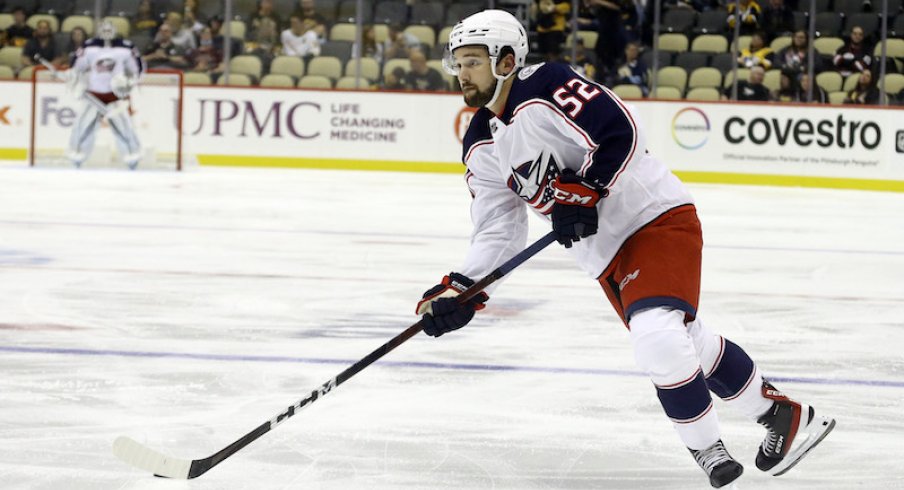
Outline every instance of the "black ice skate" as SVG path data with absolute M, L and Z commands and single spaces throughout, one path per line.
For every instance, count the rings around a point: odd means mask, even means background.
M 730 484 L 740 477 L 743 472 L 743 466 L 731 457 L 725 448 L 721 439 L 707 449 L 699 450 L 690 450 L 696 461 L 707 474 L 709 476 L 711 485 L 717 489 Z
M 814 409 L 807 405 L 795 402 L 776 389 L 768 382 L 764 380 L 762 389 L 764 396 L 774 400 L 772 407 L 757 422 L 766 427 L 768 432 L 757 454 L 756 464 L 759 469 L 775 476 L 782 475 L 798 463 L 808 452 L 825 438 L 835 425 L 835 420 L 827 417 L 817 416 Z

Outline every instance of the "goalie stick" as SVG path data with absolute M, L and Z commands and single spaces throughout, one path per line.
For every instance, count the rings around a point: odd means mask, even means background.
M 150 448 L 126 436 L 120 436 L 113 442 L 113 452 L 118 458 L 135 467 L 151 472 L 156 476 L 181 479 L 193 479 L 203 474 L 314 402 L 326 395 L 359 372 L 387 354 L 422 330 L 423 326 L 420 320 L 310 393 L 271 419 L 209 457 L 195 460 L 187 460 L 171 457 Z M 484 289 L 507 274 L 556 240 L 557 236 L 554 231 L 545 235 L 457 296 L 458 301 L 462 303 L 472 298 Z

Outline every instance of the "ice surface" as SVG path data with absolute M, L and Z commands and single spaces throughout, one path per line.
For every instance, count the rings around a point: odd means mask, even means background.
M 156 479 L 113 458 L 110 444 L 122 434 L 180 458 L 204 458 L 264 422 L 414 322 L 413 308 L 420 293 L 458 265 L 468 244 L 470 198 L 459 176 L 290 170 L 202 169 L 182 173 L 0 168 L 0 489 L 704 489 L 709 485 L 661 412 L 651 383 L 636 371 L 627 337 L 598 285 L 577 269 L 561 249 L 551 247 L 514 272 L 471 326 L 437 340 L 419 335 L 324 398 L 197 480 L 181 482 Z M 740 489 L 801 489 L 904 488 L 904 353 L 904 194 L 693 185 L 706 238 L 701 315 L 708 324 L 747 349 L 782 389 L 838 419 L 838 427 L 804 462 L 782 478 L 766 477 L 752 463 L 763 430 L 718 403 L 727 448 L 747 467 Z M 535 220 L 534 238 L 547 231 Z

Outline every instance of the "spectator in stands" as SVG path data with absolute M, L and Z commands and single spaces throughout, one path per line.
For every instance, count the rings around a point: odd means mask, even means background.
M 591 5 L 597 8 L 598 39 L 594 50 L 597 62 L 597 79 L 605 82 L 612 79 L 617 65 L 618 59 L 624 49 L 625 43 L 624 25 L 622 19 L 622 10 L 625 0 L 590 0 Z
M 401 90 L 406 88 L 405 83 L 405 72 L 403 68 L 397 66 L 390 72 L 386 74 L 382 85 L 384 89 L 395 90 Z
M 427 56 L 419 49 L 411 49 L 409 56 L 409 60 L 411 65 L 411 69 L 405 76 L 405 85 L 407 89 L 422 91 L 442 91 L 447 89 L 445 81 L 441 73 L 435 69 L 427 65 Z
M 183 10 L 183 23 L 186 28 L 190 29 L 193 35 L 197 39 L 199 36 L 201 31 L 206 27 L 199 17 L 197 0 L 185 0 Z
M 583 38 L 577 37 L 574 51 L 575 53 L 575 58 L 572 62 L 570 50 L 566 51 L 565 61 L 571 64 L 577 72 L 589 79 L 594 80 L 596 75 L 595 62 L 591 54 L 586 48 Z
M 33 36 L 34 32 L 32 28 L 26 24 L 26 13 L 24 8 L 20 7 L 16 7 L 12 13 L 14 21 L 6 30 L 6 45 L 14 47 L 23 47 Z
M 640 57 L 640 48 L 639 44 L 635 42 L 630 42 L 625 49 L 625 63 L 619 67 L 617 74 L 618 76 L 617 83 L 622 84 L 633 84 L 638 86 L 641 90 L 645 98 L 649 95 L 649 89 L 648 68 Z
M 800 30 L 794 33 L 792 37 L 792 43 L 778 52 L 774 58 L 774 63 L 778 68 L 785 69 L 791 69 L 801 73 L 808 71 L 809 41 L 808 31 Z M 818 72 L 822 71 L 822 61 L 817 53 L 813 60 L 814 62 L 814 72 Z
M 739 3 L 732 2 L 728 2 L 727 7 L 728 15 L 727 20 L 729 31 L 733 34 L 738 17 L 741 19 L 740 32 L 741 35 L 751 35 L 762 28 L 761 23 L 762 7 L 754 0 L 739 0 Z M 738 10 L 738 3 L 740 6 Z
M 327 26 L 328 22 L 326 18 L 316 11 L 315 0 L 300 0 L 299 7 L 294 13 L 302 22 L 305 26 L 306 30 L 314 30 L 322 42 L 326 39 Z
M 763 29 L 766 33 L 769 41 L 770 42 L 777 37 L 788 35 L 794 30 L 794 18 L 792 10 L 785 4 L 784 0 L 769 0 L 769 4 L 763 11 L 761 25 Z
M 297 56 L 303 58 L 311 58 L 320 54 L 321 47 L 320 38 L 316 30 L 316 26 L 311 23 L 305 23 L 299 15 L 293 14 L 290 18 L 290 28 L 283 31 L 280 37 L 283 49 L 283 54 L 291 56 Z
M 84 45 L 88 38 L 86 31 L 82 27 L 76 26 L 70 32 L 66 52 L 62 54 L 65 56 L 64 65 L 69 66 L 74 60 L 78 50 Z
M 152 4 L 150 0 L 142 0 L 138 3 L 136 14 L 132 17 L 131 24 L 131 34 L 144 34 L 150 36 L 155 35 L 159 25 L 159 17 L 154 13 Z
M 35 60 L 35 56 L 39 55 L 43 58 L 53 63 L 58 65 L 63 59 L 57 48 L 49 21 L 45 20 L 41 20 L 37 22 L 32 38 L 25 45 L 22 51 L 21 62 L 22 66 L 30 66 L 40 63 Z
M 179 12 L 172 11 L 166 14 L 165 22 L 170 28 L 170 32 L 169 36 L 172 43 L 179 47 L 184 53 L 196 47 L 196 41 L 190 26 L 186 26 L 183 21 L 183 17 Z
M 384 47 L 383 52 L 385 60 L 397 58 L 407 58 L 411 49 L 420 47 L 420 41 L 416 36 L 405 32 L 401 24 L 394 23 L 389 25 L 387 38 L 384 42 Z
M 591 0 L 582 0 L 580 1 L 576 19 L 576 24 L 572 26 L 572 30 L 579 30 L 592 31 L 596 32 L 598 27 L 596 15 L 593 4 L 591 6 Z
M 376 60 L 379 65 L 382 66 L 384 59 L 384 44 L 376 42 L 376 31 L 373 25 L 369 24 L 363 26 L 362 36 L 363 56 Z M 351 55 L 352 58 L 357 58 L 357 46 L 356 44 L 352 46 Z
M 262 23 L 266 23 L 268 27 L 264 28 L 269 31 L 271 29 L 271 25 L 276 24 L 275 32 L 279 34 L 282 24 L 282 20 L 274 10 L 272 0 L 260 0 L 256 10 L 253 14 L 249 23 L 248 22 L 249 39 L 255 40 L 259 38 L 258 32 L 261 28 Z M 273 43 L 277 41 L 274 38 Z
M 182 70 L 188 68 L 189 66 L 186 56 L 186 50 L 173 42 L 172 25 L 168 21 L 159 27 L 158 31 L 153 44 L 145 51 L 144 58 L 149 68 L 169 68 Z
M 854 26 L 851 30 L 850 36 L 846 43 L 838 49 L 833 58 L 833 63 L 836 70 L 844 77 L 846 77 L 853 73 L 859 73 L 869 70 L 872 61 L 871 54 L 871 46 L 865 41 L 863 28 L 859 26 Z
M 799 74 L 795 71 L 786 69 L 781 71 L 779 86 L 776 90 L 772 92 L 771 97 L 772 101 L 785 102 L 797 102 L 801 101 L 800 96 L 800 89 L 797 76 Z
M 880 96 L 878 88 L 871 71 L 868 69 L 861 71 L 857 84 L 852 90 L 848 92 L 847 96 L 844 101 L 845 104 L 872 105 L 878 104 Z
M 270 17 L 260 17 L 250 38 L 245 44 L 245 52 L 258 57 L 261 61 L 265 72 L 269 70 L 270 64 L 275 56 L 280 52 L 281 48 L 278 43 L 279 33 L 277 22 Z
M 765 34 L 760 31 L 756 31 L 751 37 L 749 46 L 741 50 L 738 59 L 739 66 L 747 68 L 751 68 L 755 66 L 762 66 L 765 70 L 769 70 L 772 66 L 773 62 L 774 54 L 771 48 L 765 43 Z
M 806 73 L 802 73 L 800 76 L 799 86 L 800 84 L 800 91 L 799 102 L 808 102 L 808 93 L 810 86 L 810 76 Z M 826 104 L 829 102 L 828 94 L 825 89 L 824 89 L 817 84 L 813 88 L 812 99 L 811 103 Z
M 738 81 L 737 88 L 737 100 L 742 101 L 770 101 L 770 92 L 763 84 L 765 73 L 763 66 L 758 65 L 751 68 L 748 80 L 744 80 Z M 730 99 L 732 91 L 732 87 L 728 87 L 723 95 L 723 99 Z
M 213 30 L 209 26 L 203 28 L 200 35 L 197 48 L 188 53 L 187 58 L 191 66 L 191 71 L 209 73 L 213 75 L 221 74 L 224 70 L 224 54 L 222 46 L 217 46 L 214 40 Z
M 531 5 L 531 16 L 536 26 L 538 47 L 538 53 L 543 55 L 548 62 L 558 61 L 561 54 L 561 47 L 565 40 L 565 30 L 567 17 L 571 10 L 571 0 L 535 0 Z

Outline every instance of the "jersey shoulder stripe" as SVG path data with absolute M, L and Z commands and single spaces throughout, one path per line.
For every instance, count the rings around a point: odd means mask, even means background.
M 124 39 L 118 38 L 110 41 L 110 47 L 117 48 L 123 48 L 132 49 L 134 46 L 131 40 Z M 84 43 L 83 48 L 93 47 L 104 48 L 105 46 L 105 40 L 98 38 L 91 38 Z
M 462 163 L 466 164 L 472 149 L 487 141 L 492 142 L 492 135 L 489 122 L 494 116 L 491 110 L 484 108 L 480 108 L 473 116 L 463 139 L 463 144 Z

